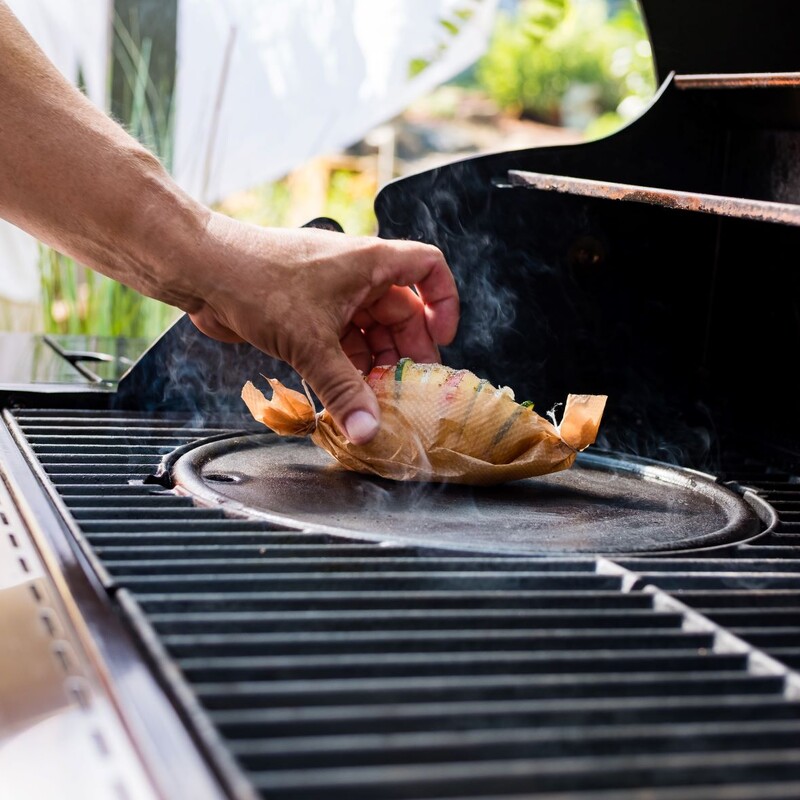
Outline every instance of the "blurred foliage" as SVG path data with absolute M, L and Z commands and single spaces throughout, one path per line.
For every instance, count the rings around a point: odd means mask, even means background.
M 569 124 L 585 129 L 593 120 L 606 116 L 599 130 L 608 130 L 635 116 L 642 110 L 654 92 L 655 82 L 650 46 L 638 7 L 633 0 L 610 16 L 605 0 L 523 0 L 514 13 L 499 12 L 495 31 L 488 50 L 475 69 L 475 80 L 503 109 L 517 115 L 556 125 Z
M 324 203 L 312 216 L 328 216 L 338 221 L 349 235 L 374 235 L 377 230 L 377 220 L 372 207 L 377 187 L 373 175 L 366 171 L 335 169 L 329 175 L 328 186 Z M 251 190 L 236 193 L 215 206 L 215 210 L 237 219 L 262 226 L 285 227 L 298 223 L 293 218 L 293 192 L 290 185 L 291 177 L 280 180 L 266 183 Z
M 43 327 L 45 332 L 155 338 L 180 314 L 179 310 L 147 297 L 126 286 L 89 269 L 48 246 L 40 244 L 39 267 L 42 291 Z M 135 25 L 125 26 L 117 16 L 114 21 L 114 63 L 123 73 L 128 91 L 122 123 L 128 131 L 156 155 L 169 170 L 172 162 L 172 145 L 173 109 L 172 94 L 165 98 L 157 89 L 150 75 L 151 40 L 140 36 Z
M 377 231 L 377 220 L 372 206 L 377 187 L 369 174 L 340 170 L 332 173 L 326 204 L 323 215 L 331 217 L 339 222 L 347 233 L 357 235 L 374 235 Z
M 46 310 L 46 332 L 56 333 L 156 338 L 180 313 L 172 307 L 145 297 L 131 289 L 89 269 L 83 267 L 72 259 L 43 244 L 40 248 L 40 264 L 43 304 Z
M 114 68 L 122 77 L 121 97 L 115 106 L 128 132 L 159 157 L 167 170 L 171 171 L 173 163 L 174 95 L 172 81 L 166 81 L 162 75 L 152 76 L 153 41 L 140 33 L 137 16 L 133 13 L 127 26 L 117 14 L 114 18 L 112 51 Z
M 435 45 L 435 51 L 427 57 L 418 57 L 411 60 L 408 66 L 408 77 L 413 78 L 420 74 L 436 60 L 445 54 L 453 37 L 459 34 L 463 25 L 471 19 L 475 12 L 475 0 L 463 0 L 462 4 L 453 10 L 450 17 L 441 17 L 438 22 L 444 37 Z

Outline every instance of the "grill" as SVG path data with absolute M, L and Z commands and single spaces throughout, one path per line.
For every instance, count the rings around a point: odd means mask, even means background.
M 798 676 L 800 571 L 791 518 L 800 488 L 789 474 L 747 472 L 749 489 L 774 511 L 773 530 L 743 545 L 674 557 L 501 556 L 363 540 L 224 514 L 166 490 L 154 479 L 164 454 L 227 432 L 224 428 L 193 428 L 192 417 L 106 410 L 78 411 L 25 408 L 6 414 L 6 424 L 42 479 L 141 644 L 227 790 L 245 797 L 251 789 L 265 797 L 421 798 L 446 797 L 640 797 L 645 786 L 653 797 L 791 797 L 800 786 Z
M 64 602 L 44 611 L 41 579 L 31 584 L 40 619 L 73 620 L 72 651 L 57 643 L 73 706 L 90 718 L 105 691 L 158 797 L 383 800 L 517 800 L 747 800 L 800 797 L 800 435 L 789 377 L 800 348 L 797 272 L 791 264 L 799 240 L 798 79 L 793 48 L 781 33 L 800 19 L 794 3 L 773 1 L 743 49 L 738 26 L 757 12 L 755 3 L 736 2 L 736 13 L 693 0 L 643 2 L 662 84 L 654 104 L 638 121 L 606 141 L 478 157 L 390 183 L 375 200 L 382 235 L 430 240 L 445 250 L 465 298 L 462 331 L 442 356 L 549 406 L 571 391 L 609 394 L 601 440 L 564 473 L 489 490 L 397 484 L 343 473 L 303 441 L 277 440 L 243 415 L 238 390 L 259 372 L 298 384 L 292 372 L 246 347 L 212 343 L 182 318 L 141 356 L 134 343 L 41 339 L 14 352 L 36 353 L 36 383 L 0 376 L 0 553 L 27 581 L 34 561 L 22 538 L 27 531 Z M 105 763 L 123 748 L 98 716 L 91 730 Z M 113 784 L 119 797 L 145 797 L 130 771 L 118 770 Z M 102 680 L 79 677 L 64 654 L 82 649 Z

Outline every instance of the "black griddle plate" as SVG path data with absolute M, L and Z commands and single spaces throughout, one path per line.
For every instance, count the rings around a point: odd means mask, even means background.
M 583 453 L 569 470 L 492 487 L 473 487 L 415 482 L 395 482 L 347 471 L 308 440 L 279 438 L 267 433 L 218 439 L 191 449 L 173 464 L 172 477 L 176 490 L 192 495 L 198 503 L 226 509 L 230 514 L 264 519 L 279 524 L 363 539 L 495 552 L 534 553 L 629 553 L 668 552 L 736 543 L 753 538 L 763 530 L 763 525 L 744 499 L 705 474 L 653 462 L 604 453 Z

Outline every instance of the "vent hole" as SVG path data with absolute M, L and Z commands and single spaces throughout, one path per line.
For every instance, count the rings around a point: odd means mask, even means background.
M 70 664 L 70 660 L 67 654 L 65 646 L 59 642 L 53 646 L 53 651 L 62 669 L 65 673 L 69 673 L 71 668 Z
M 220 473 L 211 473 L 204 476 L 207 481 L 222 483 L 235 483 L 239 482 L 240 478 L 232 475 Z
M 4 525 L 8 525 L 8 519 L 5 514 L 1 511 L 0 512 L 0 522 Z
M 90 703 L 88 691 L 80 679 L 71 679 L 69 683 L 69 693 L 78 706 L 84 710 L 88 710 Z
M 48 610 L 41 610 L 40 616 L 50 636 L 53 637 L 55 636 L 55 626 L 51 615 Z
M 12 547 L 17 548 L 19 547 L 18 542 L 14 534 L 9 532 L 8 537 L 10 542 L 12 546 Z

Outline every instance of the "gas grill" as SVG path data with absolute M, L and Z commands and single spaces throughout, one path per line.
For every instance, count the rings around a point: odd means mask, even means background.
M 460 800 L 738 800 L 800 797 L 800 436 L 790 372 L 800 349 L 800 277 L 793 264 L 800 240 L 800 76 L 790 32 L 800 20 L 795 3 L 644 1 L 661 86 L 651 107 L 628 128 L 597 142 L 484 155 L 392 182 L 375 198 L 381 235 L 430 241 L 443 248 L 461 286 L 464 322 L 442 359 L 531 397 L 541 413 L 574 391 L 609 395 L 600 439 L 565 472 L 488 489 L 393 483 L 345 472 L 305 440 L 278 439 L 250 420 L 238 396 L 243 382 L 262 373 L 298 385 L 291 370 L 243 345 L 213 343 L 182 318 L 148 349 L 142 342 L 64 337 L 0 337 L 0 476 L 0 770 L 15 800 L 35 797 Z

